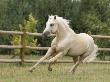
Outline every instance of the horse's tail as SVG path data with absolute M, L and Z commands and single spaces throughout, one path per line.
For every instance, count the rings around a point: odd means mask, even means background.
M 96 60 L 96 56 L 99 54 L 97 54 L 98 50 L 98 47 L 95 43 L 94 45 L 94 49 L 92 53 L 83 60 L 83 62 L 90 62 L 94 60 L 95 58 Z

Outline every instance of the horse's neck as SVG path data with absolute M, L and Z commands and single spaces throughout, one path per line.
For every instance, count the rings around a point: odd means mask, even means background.
M 71 28 L 67 27 L 63 24 L 59 24 L 58 27 L 59 25 L 56 35 L 57 41 L 60 41 L 67 37 L 68 37 L 69 34 L 75 35 L 76 34 Z

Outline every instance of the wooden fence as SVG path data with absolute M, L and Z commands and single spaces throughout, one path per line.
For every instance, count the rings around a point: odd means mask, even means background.
M 32 61 L 27 60 L 24 60 L 25 50 L 26 49 L 39 50 L 46 50 L 50 47 L 34 47 L 28 46 L 25 44 L 26 38 L 24 37 L 29 36 L 37 36 L 41 37 L 42 35 L 42 33 L 34 33 L 26 32 L 26 29 L 24 28 L 23 27 L 22 32 L 18 31 L 6 31 L 0 30 L 0 35 L 5 35 L 3 34 L 12 35 L 20 35 L 21 37 L 21 44 L 19 45 L 14 46 L 16 45 L 0 45 L 0 48 L 16 49 L 20 49 L 20 57 L 19 55 L 20 59 L 21 60 L 16 59 L 18 60 L 5 60 L 1 59 L 0 62 L 6 62 L 4 61 L 9 62 L 15 62 L 13 61 L 17 62 L 21 62 L 21 64 L 24 62 L 33 62 L 33 61 L 36 62 L 33 60 L 34 61 L 30 60 Z M 95 35 L 90 35 L 94 38 L 108 39 L 110 39 L 110 36 Z M 99 51 L 110 51 L 110 48 L 99 48 Z M 67 61 L 59 61 L 61 62 L 67 62 L 68 63 L 69 62 L 70 62 L 69 60 L 68 62 Z M 56 35 L 52 35 L 50 36 L 54 36 Z

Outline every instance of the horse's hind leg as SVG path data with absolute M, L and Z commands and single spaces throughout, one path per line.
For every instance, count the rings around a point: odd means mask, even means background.
M 78 61 L 77 61 L 75 65 L 72 66 L 69 72 L 70 72 L 74 73 L 79 64 L 83 61 L 85 57 L 83 56 L 84 55 L 80 56 Z
M 72 57 L 74 65 L 75 63 L 76 65 L 76 61 L 77 62 L 79 57 L 77 56 L 73 57 Z

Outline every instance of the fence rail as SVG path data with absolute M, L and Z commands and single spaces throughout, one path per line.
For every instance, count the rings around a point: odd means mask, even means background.
M 2 35 L 3 34 L 9 34 L 12 35 L 10 34 L 17 35 L 23 35 L 24 33 L 24 32 L 16 31 L 4 31 L 0 30 L 0 34 Z M 41 38 L 42 34 L 43 33 L 35 33 L 25 32 L 25 33 L 26 35 L 35 36 L 40 36 Z M 55 36 L 53 33 L 51 36 Z
M 13 45 L 15 46 L 9 45 L 0 45 L 0 49 L 1 48 L 14 49 L 19 49 L 23 48 L 22 45 L 15 45 L 17 46 Z M 48 47 L 37 47 L 25 46 L 25 50 L 26 49 L 39 50 L 48 50 L 50 48 Z M 98 48 L 99 51 L 110 51 L 110 48 Z
M 23 35 L 24 33 L 25 32 L 15 31 L 4 31 L 0 30 L 0 34 L 10 34 L 19 35 Z M 110 39 L 110 36 L 102 35 L 90 35 L 94 38 L 98 38 L 105 39 Z M 42 33 L 34 33 L 26 32 L 27 35 L 34 36 L 42 36 Z M 51 36 L 55 36 L 53 33 Z
M 0 63 L 20 63 L 21 61 L 21 59 L 0 59 Z M 110 64 L 110 61 L 93 61 L 91 62 L 84 62 L 87 63 L 95 63 L 106 64 Z M 59 60 L 55 63 L 73 63 L 73 61 L 71 60 Z M 24 59 L 24 63 L 35 63 L 39 61 L 40 60 L 30 60 Z M 49 61 L 47 60 L 45 60 L 41 63 L 49 63 Z
M 0 35 L 5 35 L 3 34 L 12 35 L 20 35 L 21 37 L 21 44 L 19 45 L 0 45 L 0 48 L 17 49 L 20 49 L 20 59 L 18 60 L 19 59 L 15 60 L 4 60 L 0 59 L 0 62 L 6 62 L 4 61 L 9 62 L 15 62 L 13 61 L 17 62 L 21 62 L 21 64 L 24 62 L 35 62 L 38 60 L 33 61 L 35 60 L 24 60 L 25 50 L 24 49 L 40 50 L 46 50 L 50 47 L 37 47 L 27 46 L 25 43 L 26 39 L 25 36 L 37 36 L 41 37 L 42 35 L 42 33 L 33 33 L 27 32 L 25 27 L 23 27 L 21 31 L 6 31 L 0 30 Z M 100 39 L 98 38 L 103 39 L 110 39 L 110 36 L 96 35 L 90 35 L 94 38 L 97 38 Z M 110 51 L 110 48 L 99 48 L 99 51 Z M 71 61 L 62 61 L 64 60 L 58 62 L 65 62 L 66 63 Z M 56 36 L 53 34 L 49 36 L 54 36 L 52 37 Z

